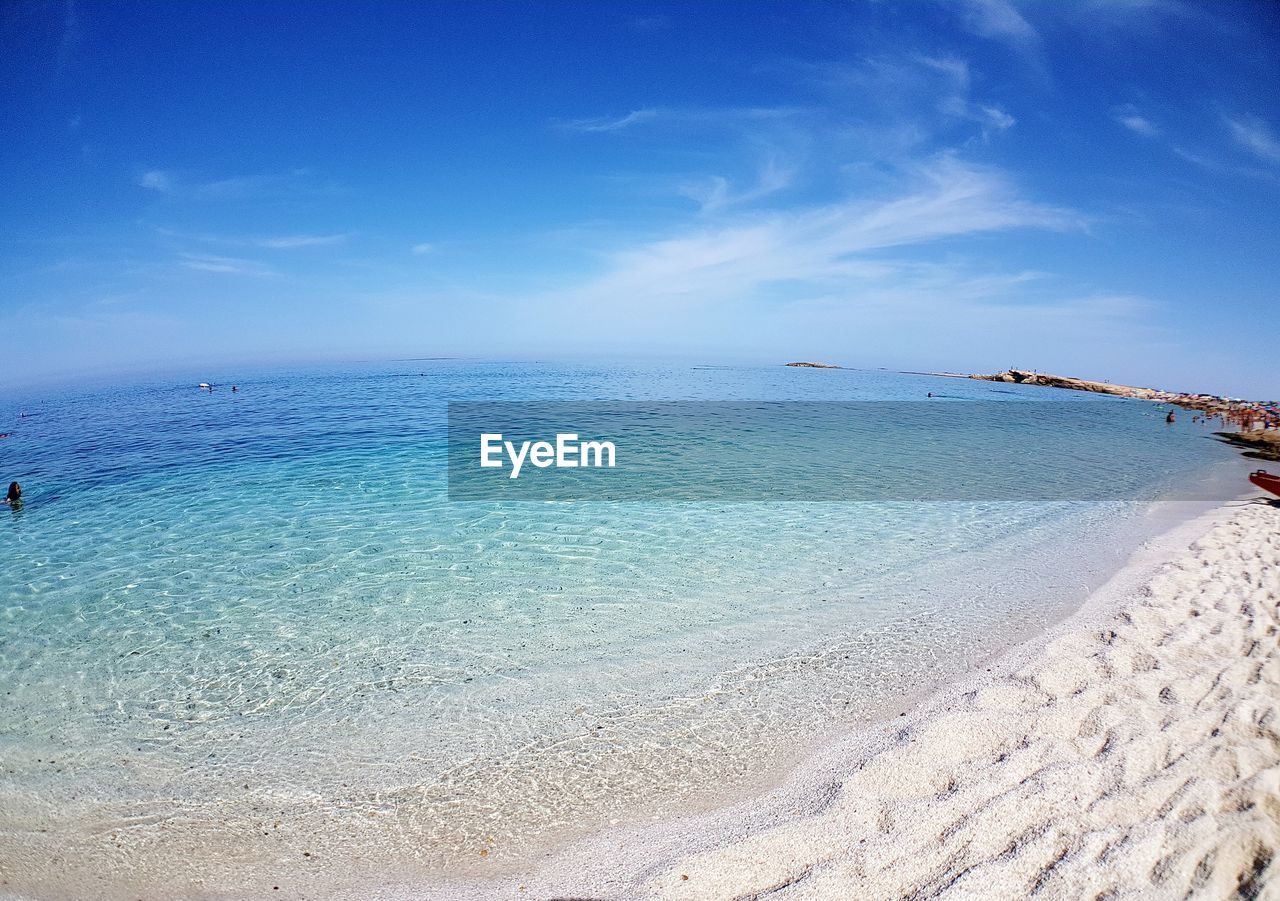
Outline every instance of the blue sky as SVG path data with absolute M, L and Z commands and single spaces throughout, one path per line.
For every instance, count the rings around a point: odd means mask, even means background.
M 1280 396 L 1276 265 L 1280 244 L 1280 6 L 1262 2 L 1192 4 L 1177 0 L 744 3 L 93 3 L 74 0 L 0 7 L 0 169 L 5 187 L 0 205 L 0 384 L 74 372 L 449 354 L 510 358 L 648 357 L 733 362 L 826 359 L 854 366 L 980 371 L 1015 366 L 1245 396 Z

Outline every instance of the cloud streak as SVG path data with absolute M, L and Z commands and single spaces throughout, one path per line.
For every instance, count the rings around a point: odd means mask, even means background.
M 1266 122 L 1256 117 L 1233 118 L 1228 116 L 1224 118 L 1235 143 L 1265 162 L 1280 163 L 1280 142 L 1272 133 Z
M 292 249 L 322 246 L 331 246 L 343 243 L 348 239 L 348 234 L 342 233 L 340 234 L 318 235 L 298 235 L 264 238 L 254 241 L 258 246 L 269 249 Z
M 612 303 L 688 302 L 719 298 L 749 299 L 785 286 L 791 292 L 824 292 L 856 280 L 874 279 L 892 271 L 877 255 L 892 249 L 923 245 L 946 239 L 1014 229 L 1070 230 L 1084 228 L 1080 217 L 1069 210 L 1033 203 L 1019 196 L 1011 183 L 997 171 L 966 164 L 948 153 L 915 170 L 912 189 L 895 198 L 876 202 L 854 197 L 835 204 L 770 214 L 740 215 L 720 224 L 612 254 L 605 273 L 575 292 L 585 304 L 606 298 Z
M 1112 117 L 1114 121 L 1136 134 L 1148 138 L 1156 138 L 1162 134 L 1161 129 L 1154 124 L 1150 119 L 1139 114 L 1133 106 L 1123 106 L 1112 110 Z
M 712 176 L 704 180 L 686 183 L 679 188 L 681 194 L 698 203 L 702 212 L 711 213 L 735 206 L 746 205 L 786 189 L 794 182 L 795 170 L 780 166 L 775 158 L 770 158 L 760 168 L 754 185 L 738 191 L 734 190 L 730 180 L 722 176 Z
M 271 277 L 276 275 L 275 271 L 257 261 L 239 258 L 202 254 L 185 253 L 181 255 L 180 264 L 183 268 L 195 271 L 219 274 L 261 277 Z
M 167 172 L 163 170 L 150 170 L 143 173 L 138 177 L 137 184 L 141 187 L 164 194 L 172 193 L 176 187 L 173 177 Z
M 619 117 L 595 117 L 564 120 L 552 120 L 551 124 L 565 130 L 587 133 L 608 133 L 635 129 L 641 126 L 677 128 L 698 127 L 740 131 L 755 127 L 758 123 L 781 121 L 804 115 L 813 111 L 798 107 L 761 107 L 664 107 L 642 108 Z
M 617 118 L 595 118 L 572 120 L 562 123 L 563 127 L 573 130 L 592 133 L 620 131 L 638 124 L 651 121 L 658 117 L 658 111 L 654 109 L 639 109 Z
M 155 168 L 144 171 L 134 180 L 138 186 L 174 199 L 209 201 L 225 201 L 248 200 L 271 196 L 306 194 L 329 194 L 339 190 L 334 184 L 317 183 L 312 173 L 305 169 L 295 169 L 285 172 L 248 176 L 238 176 L 202 181 L 194 180 L 170 169 Z
M 967 25 L 972 32 L 981 37 L 1004 42 L 1023 52 L 1038 53 L 1040 40 L 1038 33 L 1009 0 L 964 0 L 963 6 Z

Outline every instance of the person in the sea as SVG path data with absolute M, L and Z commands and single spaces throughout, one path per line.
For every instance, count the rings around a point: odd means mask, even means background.
M 20 507 L 22 503 L 21 497 L 22 491 L 20 484 L 16 481 L 12 481 L 9 486 L 6 496 L 3 503 L 12 507 Z
M 1168 412 L 1166 419 L 1166 423 L 1175 423 L 1175 415 L 1172 410 Z

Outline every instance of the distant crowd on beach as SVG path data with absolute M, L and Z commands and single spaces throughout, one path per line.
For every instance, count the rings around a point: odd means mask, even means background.
M 1231 425 L 1242 431 L 1254 431 L 1270 429 L 1280 429 L 1280 415 L 1265 409 L 1232 409 L 1202 412 L 1192 418 L 1192 422 L 1201 421 L 1208 423 L 1216 419 L 1220 419 L 1224 426 Z
M 1200 393 L 1176 392 L 1117 384 L 1109 382 L 1054 375 L 1033 370 L 1011 369 L 999 373 L 969 375 L 972 379 L 1034 385 L 1106 394 L 1171 404 L 1187 409 L 1199 411 L 1205 423 L 1217 416 L 1226 425 L 1233 425 L 1245 432 L 1270 431 L 1280 430 L 1280 403 L 1251 401 Z
M 1249 405 L 1242 408 L 1228 410 L 1220 414 L 1225 422 L 1236 426 L 1243 431 L 1252 431 L 1266 429 L 1280 429 L 1280 409 L 1275 406 L 1267 407 Z

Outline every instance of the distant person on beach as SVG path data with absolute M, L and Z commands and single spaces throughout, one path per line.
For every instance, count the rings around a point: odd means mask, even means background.
M 4 503 L 12 507 L 20 507 L 22 503 L 21 498 L 22 489 L 19 483 L 15 481 L 10 483 Z

